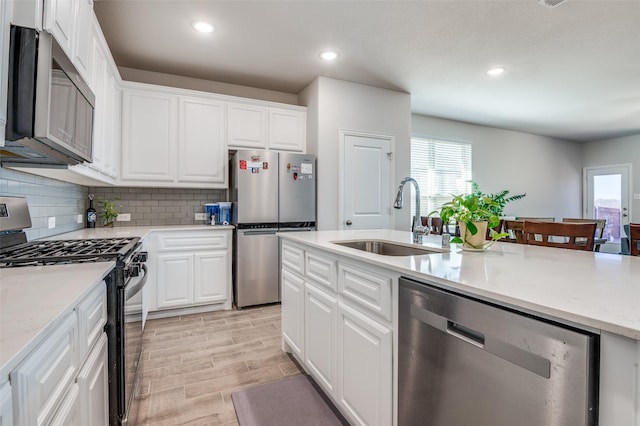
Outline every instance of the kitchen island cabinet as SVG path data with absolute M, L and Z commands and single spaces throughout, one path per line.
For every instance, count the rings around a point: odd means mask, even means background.
M 311 293 L 336 294 L 338 301 L 337 379 L 334 393 L 323 386 L 329 397 L 353 424 L 375 424 L 389 410 L 390 422 L 381 424 L 397 424 L 397 366 L 398 276 L 405 276 L 444 289 L 598 335 L 600 344 L 599 395 L 599 425 L 640 426 L 640 314 L 639 281 L 640 259 L 627 256 L 500 243 L 496 243 L 488 252 L 461 252 L 457 246 L 443 252 L 438 237 L 426 237 L 423 247 L 435 250 L 432 254 L 409 256 L 383 256 L 333 244 L 340 240 L 385 240 L 412 247 L 412 235 L 407 232 L 384 230 L 362 230 L 357 231 L 327 231 L 281 235 L 283 277 L 292 271 L 292 263 L 285 261 L 287 246 L 294 246 L 306 256 L 334 260 L 338 271 L 337 294 L 323 283 L 322 275 L 317 262 L 308 262 L 296 273 L 312 284 Z M 306 350 L 301 358 L 284 334 L 290 307 L 283 298 L 283 348 L 297 358 L 305 368 L 321 385 L 329 375 L 330 357 L 307 354 L 310 349 L 322 355 L 321 345 L 333 346 L 331 332 L 317 330 L 319 303 L 293 306 L 294 312 L 303 311 L 304 331 L 298 338 Z M 325 322 L 330 324 L 330 299 L 315 297 L 324 303 Z M 375 392 L 386 392 L 381 404 L 375 404 Z M 386 276 L 389 280 L 389 291 L 385 291 Z M 362 398 L 370 398 L 367 405 L 361 404 Z M 384 401 L 391 401 L 386 407 Z

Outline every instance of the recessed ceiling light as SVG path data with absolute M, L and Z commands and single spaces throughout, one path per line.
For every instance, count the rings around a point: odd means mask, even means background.
M 505 70 L 505 68 L 503 67 L 498 67 L 490 69 L 486 72 L 488 75 L 495 76 L 502 74 Z
M 215 27 L 211 24 L 209 22 L 203 21 L 195 21 L 192 23 L 192 27 L 197 31 L 203 33 L 210 33 L 214 31 Z
M 337 52 L 333 51 L 324 51 L 320 53 L 320 57 L 325 60 L 330 61 L 337 59 L 339 55 Z

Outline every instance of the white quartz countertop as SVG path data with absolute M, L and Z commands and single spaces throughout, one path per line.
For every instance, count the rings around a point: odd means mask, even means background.
M 384 256 L 336 245 L 331 241 L 366 239 L 388 240 L 408 245 L 412 244 L 411 233 L 391 230 L 355 230 L 351 231 L 326 231 L 278 234 L 281 238 L 302 243 L 398 272 L 405 276 L 432 283 L 438 286 L 514 308 L 596 331 L 601 330 L 640 340 L 640 257 L 636 257 L 498 242 L 484 252 L 462 251 L 458 245 L 452 245 L 449 252 L 415 256 Z M 441 236 L 426 236 L 422 246 L 441 249 Z
M 96 285 L 101 282 L 114 266 L 115 262 L 97 262 L 93 263 L 21 267 L 0 269 L 0 383 L 9 374 L 28 353 L 36 347 L 39 342 L 55 328 Z

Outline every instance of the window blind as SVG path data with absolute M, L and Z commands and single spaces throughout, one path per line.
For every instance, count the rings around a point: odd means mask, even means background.
M 420 204 L 421 208 L 421 216 L 427 216 L 430 212 L 440 209 L 441 205 L 450 200 L 453 194 L 469 193 L 471 189 L 472 169 L 472 147 L 471 143 L 419 138 L 411 138 L 411 175 L 419 184 L 421 196 Z M 413 202 L 415 194 L 412 186 L 411 205 L 411 216 L 415 217 L 415 206 Z

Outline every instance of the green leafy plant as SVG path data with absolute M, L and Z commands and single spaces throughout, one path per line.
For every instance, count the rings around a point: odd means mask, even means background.
M 102 210 L 98 217 L 104 220 L 105 226 L 110 226 L 117 217 L 119 213 L 118 213 L 117 209 L 122 207 L 121 205 L 115 206 L 115 200 L 119 200 L 118 198 L 114 198 L 114 200 L 104 199 L 98 199 L 97 202 L 102 206 Z
M 493 213 L 498 216 L 504 216 L 504 208 L 507 203 L 521 199 L 525 197 L 526 193 L 514 195 L 508 197 L 510 190 L 503 190 L 496 194 L 485 194 L 480 190 L 479 185 L 475 182 L 471 180 L 472 188 L 472 194 L 473 194 L 480 198 L 485 196 L 490 198 L 494 202 L 492 205 L 488 205 L 487 209 Z
M 464 223 L 467 231 L 472 235 L 476 235 L 478 231 L 476 223 L 486 221 L 489 229 L 492 241 L 496 241 L 507 236 L 507 232 L 497 232 L 493 229 L 500 224 L 500 217 L 503 213 L 505 205 L 510 202 L 523 198 L 527 194 L 520 194 L 508 197 L 509 191 L 505 190 L 495 194 L 485 194 L 479 188 L 478 184 L 472 181 L 472 193 L 466 194 L 452 195 L 452 200 L 442 205 L 441 209 L 429 213 L 429 215 L 438 214 L 444 223 L 449 223 L 453 219 L 460 223 Z M 464 243 L 463 238 L 456 237 L 451 240 L 452 243 Z

